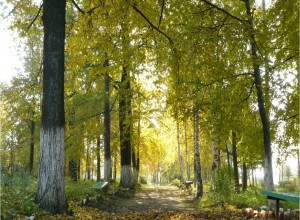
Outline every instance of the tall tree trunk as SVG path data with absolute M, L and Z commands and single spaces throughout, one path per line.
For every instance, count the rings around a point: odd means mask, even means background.
M 131 152 L 132 154 L 131 147 L 131 128 L 130 123 L 132 123 L 131 110 L 131 96 L 130 77 L 125 66 L 123 69 L 120 86 L 119 91 L 119 122 L 120 136 L 121 158 L 121 179 L 120 184 L 124 187 L 129 188 L 133 188 L 132 172 L 131 165 Z
M 214 188 L 215 179 L 217 170 L 219 169 L 220 159 L 219 151 L 215 138 L 215 129 L 213 126 L 212 137 L 213 135 L 212 144 L 212 153 L 213 157 L 212 170 L 212 188 Z
M 86 157 L 87 155 L 86 163 L 86 167 L 87 179 L 90 180 L 91 178 L 91 161 L 90 152 L 90 148 L 91 147 L 87 146 L 87 153 Z
M 34 120 L 31 120 L 30 127 L 30 168 L 29 166 L 30 173 L 33 173 L 34 163 L 34 142 L 35 128 L 35 124 Z
M 186 156 L 186 166 L 187 176 L 187 180 L 190 180 L 190 167 L 188 157 L 188 145 L 187 130 L 187 121 L 185 120 L 184 124 L 185 136 L 185 140 Z
M 243 176 L 242 181 L 243 179 L 242 183 L 243 187 L 243 191 L 246 191 L 247 189 L 247 178 L 248 180 L 247 175 L 248 177 L 247 172 L 247 167 L 245 163 L 244 162 L 242 168 L 243 166 Z
M 96 147 L 97 163 L 97 181 L 100 181 L 101 177 L 101 164 L 100 149 L 100 137 L 101 136 L 97 137 Z
M 71 159 L 69 163 L 69 167 L 70 175 L 71 179 L 75 182 L 77 182 L 78 173 L 77 175 L 77 173 L 78 169 L 76 160 L 72 159 Z
M 181 152 L 180 143 L 180 133 L 179 122 L 177 118 L 177 138 L 178 154 L 179 163 L 180 173 L 180 181 L 182 182 L 184 181 L 183 170 L 183 164 Z
M 134 147 L 132 147 L 132 174 L 134 188 L 138 183 L 137 172 L 137 164 L 136 155 Z
M 136 173 L 137 177 L 136 176 L 138 182 L 139 177 L 140 167 L 140 143 L 141 127 L 140 120 L 140 116 L 139 114 L 138 125 L 138 137 L 137 152 L 137 158 L 136 162 L 137 161 L 136 169 L 137 175 Z M 140 115 L 140 110 L 139 113 Z
M 111 174 L 111 162 L 110 143 L 110 94 L 110 81 L 109 74 L 105 72 L 104 77 L 104 87 L 105 91 L 104 104 L 104 155 L 105 159 L 104 164 L 104 181 L 109 182 L 110 182 Z M 108 57 L 107 59 L 107 55 L 105 52 L 105 61 L 104 65 L 105 67 L 109 66 Z
M 77 170 L 78 168 L 77 173 L 77 177 L 79 181 L 81 178 L 81 170 L 80 159 L 78 159 L 78 163 Z
M 195 197 L 198 199 L 202 197 L 203 195 L 203 185 L 201 167 L 200 157 L 199 148 L 199 113 L 197 110 L 196 113 L 194 115 L 194 151 L 195 169 L 195 175 L 197 191 Z
M 251 33 L 251 41 L 250 39 L 253 62 L 253 67 L 254 71 L 255 85 L 257 92 L 258 107 L 262 123 L 263 130 L 264 146 L 265 161 L 264 172 L 264 178 L 265 186 L 266 190 L 273 191 L 274 189 L 273 177 L 272 160 L 271 144 L 270 135 L 269 121 L 268 116 L 266 110 L 264 99 L 262 87 L 260 70 L 259 67 L 259 62 L 257 54 L 257 50 L 256 45 L 254 41 L 255 37 L 253 29 L 253 23 L 251 17 L 251 12 L 249 0 L 244 0 L 246 8 L 247 13 L 249 18 L 248 22 Z
M 238 167 L 237 156 L 236 139 L 236 134 L 233 130 L 232 133 L 232 152 L 233 160 L 234 172 L 235 186 L 235 190 L 238 194 L 240 192 L 239 183 L 239 178 Z
M 226 149 L 227 159 L 228 171 L 229 179 L 231 179 L 231 167 L 230 158 L 230 154 L 227 143 L 226 145 Z
M 116 180 L 117 172 L 117 161 L 116 163 L 117 158 L 117 154 L 115 151 L 113 163 L 114 163 L 114 168 L 113 179 Z
M 64 149 L 65 129 L 64 100 L 64 55 L 66 0 L 43 0 L 43 14 L 42 18 L 44 26 L 43 75 L 43 90 L 42 113 L 42 124 L 40 132 L 40 157 L 38 175 L 38 181 L 36 201 L 40 207 L 54 214 L 67 212 L 68 206 L 65 191 L 65 153 Z

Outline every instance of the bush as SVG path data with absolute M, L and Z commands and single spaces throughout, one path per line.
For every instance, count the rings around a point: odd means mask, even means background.
M 28 172 L 22 171 L 18 171 L 9 176 L 2 173 L 1 180 L 1 187 L 2 191 L 1 200 L 1 219 L 12 219 L 18 214 L 29 216 L 38 211 L 39 209 L 38 205 L 34 203 L 34 201 L 36 190 L 36 185 L 37 185 L 36 181 Z
M 180 180 L 179 179 L 175 179 L 170 183 L 173 185 L 179 187 L 180 185 Z
M 87 197 L 87 195 L 92 196 L 96 194 L 96 191 L 91 188 L 97 182 L 89 181 L 80 181 L 80 180 L 76 182 L 72 181 L 69 177 L 68 179 L 67 177 L 65 186 L 66 190 L 66 194 L 67 200 L 74 201 L 81 201 L 82 199 Z
M 234 185 L 233 181 L 229 178 L 228 171 L 228 169 L 222 167 L 217 170 L 215 180 L 215 193 L 217 198 L 223 201 L 227 201 L 230 200 L 231 196 L 231 195 L 234 191 Z
M 139 179 L 140 184 L 147 184 L 147 180 L 144 176 L 140 176 Z
M 279 184 L 280 189 L 279 190 L 284 192 L 297 193 L 298 195 L 299 191 L 299 187 L 298 183 L 299 183 L 297 178 L 292 178 L 292 179 L 284 181 L 281 181 Z

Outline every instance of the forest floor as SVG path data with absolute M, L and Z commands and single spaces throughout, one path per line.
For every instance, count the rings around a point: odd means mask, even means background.
M 134 211 L 140 211 L 140 212 L 152 210 L 171 211 L 191 211 L 195 210 L 195 205 L 193 197 L 183 190 L 179 190 L 177 186 L 163 185 L 152 185 L 141 188 L 136 192 L 132 193 L 128 192 L 121 195 L 117 195 L 116 197 L 112 197 L 109 205 L 100 207 L 98 207 L 104 211 L 120 213 Z
M 191 195 L 189 195 L 187 191 L 181 190 L 174 186 L 159 186 L 153 185 L 149 186 L 143 187 L 134 193 L 130 191 L 125 191 L 120 194 L 116 194 L 105 201 L 93 203 L 87 206 L 80 206 L 72 203 L 73 216 L 76 219 L 130 219 L 148 220 L 192 220 L 196 219 L 200 220 L 205 219 L 244 219 L 240 211 L 231 207 L 226 207 L 223 205 L 218 205 L 207 208 L 197 209 L 197 204 Z

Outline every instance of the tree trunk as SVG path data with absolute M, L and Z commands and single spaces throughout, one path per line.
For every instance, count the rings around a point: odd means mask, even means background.
M 215 181 L 216 173 L 219 167 L 220 162 L 220 158 L 219 151 L 215 138 L 215 134 L 214 133 L 215 129 L 213 126 L 213 130 L 212 135 L 213 135 L 212 144 L 212 153 L 213 157 L 212 170 L 212 187 L 214 190 L 214 185 Z
M 232 152 L 233 160 L 234 172 L 235 186 L 235 190 L 238 194 L 240 192 L 239 183 L 239 178 L 238 167 L 237 156 L 236 139 L 236 133 L 232 131 Z
M 226 146 L 226 150 L 227 158 L 228 172 L 229 178 L 231 181 L 231 167 L 230 158 L 230 154 L 227 143 Z
M 131 128 L 130 123 L 132 123 L 131 110 L 131 96 L 130 77 L 125 67 L 123 69 L 120 86 L 119 91 L 119 122 L 120 136 L 121 158 L 121 180 L 120 182 L 121 186 L 128 188 L 133 188 L 132 174 L 131 163 Z
M 105 72 L 104 77 L 104 87 L 105 91 L 104 102 L 104 155 L 105 159 L 104 164 L 104 181 L 109 182 L 110 182 L 111 174 L 111 162 L 110 143 L 110 94 L 110 81 L 109 74 Z M 105 52 L 105 61 L 104 65 L 105 67 L 109 66 L 108 59 L 107 60 L 107 55 Z
M 186 156 L 186 166 L 187 176 L 187 180 L 190 180 L 190 167 L 188 157 L 188 145 L 187 130 L 187 121 L 184 122 L 185 136 L 185 140 Z
M 90 180 L 91 178 L 91 162 L 90 153 L 90 149 L 88 145 L 87 148 L 87 153 L 86 157 L 87 155 L 86 163 L 86 167 L 87 179 Z
M 137 163 L 135 151 L 133 146 L 132 148 L 132 170 L 133 184 L 135 187 L 138 183 L 137 172 Z
M 178 154 L 179 163 L 180 173 L 180 181 L 182 182 L 184 181 L 183 172 L 183 164 L 181 152 L 180 145 L 180 133 L 179 122 L 177 118 L 177 138 Z
M 35 124 L 34 120 L 31 120 L 30 127 L 30 165 L 29 169 L 31 174 L 33 173 L 34 163 L 34 140 L 35 128 Z
M 241 179 L 243 179 L 242 183 L 243 187 L 243 191 L 246 191 L 247 189 L 247 167 L 245 163 L 243 163 L 243 178 Z
M 270 135 L 269 121 L 268 116 L 266 110 L 263 94 L 262 88 L 261 77 L 259 66 L 259 61 L 258 59 L 256 45 L 254 41 L 255 37 L 253 29 L 253 23 L 251 17 L 251 12 L 249 0 L 244 0 L 246 8 L 247 14 L 249 18 L 248 22 L 251 33 L 251 48 L 253 60 L 253 67 L 254 71 L 255 85 L 257 92 L 258 107 L 262 123 L 263 130 L 264 146 L 265 159 L 264 174 L 264 178 L 265 186 L 266 190 L 273 191 L 274 189 L 273 177 L 272 160 L 271 144 Z
M 64 149 L 65 129 L 64 102 L 64 55 L 65 29 L 66 0 L 43 0 L 43 14 L 42 18 L 44 26 L 43 75 L 43 90 L 42 113 L 42 124 L 40 132 L 40 157 L 38 175 L 38 184 L 36 201 L 40 207 L 54 214 L 67 212 L 68 206 L 65 191 L 65 179 L 64 175 L 65 169 L 65 153 Z
M 196 196 L 194 196 L 198 199 L 202 197 L 203 195 L 203 185 L 202 180 L 201 165 L 200 161 L 199 144 L 199 126 L 198 121 L 199 123 L 199 117 L 198 112 L 197 110 L 194 116 L 194 147 L 195 173 L 196 185 L 197 189 Z
M 69 167 L 70 175 L 71 179 L 75 182 L 77 182 L 77 175 L 78 177 L 77 171 L 78 167 L 77 169 L 77 164 L 76 160 L 72 159 L 71 159 L 69 163 Z
M 101 136 L 97 137 L 96 147 L 97 163 L 97 181 L 100 181 L 101 177 L 101 164 L 100 149 L 100 140 L 101 142 L 100 137 Z
M 77 173 L 77 179 L 80 180 L 81 178 L 81 172 L 80 159 L 78 159 L 78 163 L 77 170 L 78 168 Z

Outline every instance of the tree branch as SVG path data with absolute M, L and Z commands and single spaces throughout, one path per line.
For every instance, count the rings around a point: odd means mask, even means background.
M 85 14 L 85 11 L 84 11 L 79 7 L 75 1 L 76 0 L 72 0 L 72 2 L 78 11 L 82 13 L 83 14 Z
M 255 85 L 255 82 L 253 82 L 250 88 L 250 90 L 246 98 L 239 102 L 238 105 L 239 105 L 243 102 L 247 101 L 252 93 L 254 85 Z
M 294 58 L 295 57 L 297 56 L 291 56 L 285 59 L 285 60 L 281 62 L 276 65 L 275 65 L 270 68 L 271 69 L 273 70 L 282 65 L 288 61 Z
M 15 6 L 6 16 L 5 15 L 1 21 L 0 19 L 0 22 L 4 21 L 6 19 L 12 14 L 14 13 L 14 12 L 17 8 L 17 6 Z
M 167 38 L 172 45 L 174 44 L 173 40 L 166 34 L 153 24 L 139 9 L 133 4 L 132 6 L 135 11 L 142 16 L 151 27 L 161 34 Z
M 165 3 L 165 0 L 162 0 L 161 12 L 159 21 L 158 28 L 159 30 L 160 25 L 162 20 L 164 7 Z
M 203 2 L 207 4 L 220 11 L 221 11 L 229 16 L 234 19 L 240 22 L 245 22 L 245 20 L 239 18 L 233 15 L 229 12 L 222 8 L 221 8 L 218 6 L 206 0 L 200 0 Z
M 76 0 L 72 0 L 72 2 L 78 11 L 82 13 L 83 14 L 88 13 L 86 14 L 91 14 L 93 11 L 101 6 L 101 4 L 98 5 L 85 12 L 85 11 L 81 9 L 75 1 Z
M 28 31 L 34 23 L 38 17 L 43 7 L 43 3 L 42 3 L 39 8 L 38 13 L 37 13 L 32 21 L 29 25 L 26 30 Z
M 295 118 L 299 116 L 299 113 L 298 113 L 296 114 L 295 114 L 286 118 L 285 121 Z

